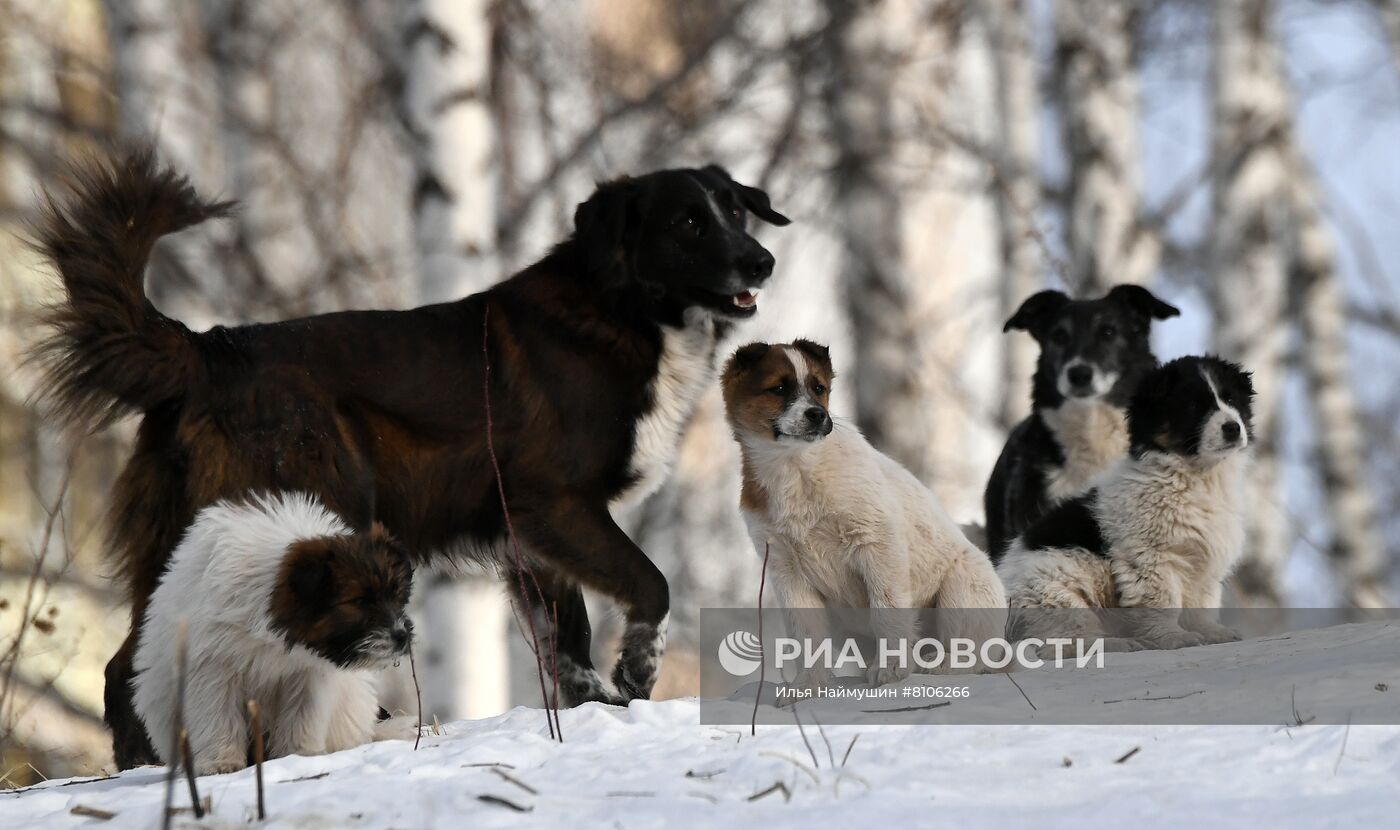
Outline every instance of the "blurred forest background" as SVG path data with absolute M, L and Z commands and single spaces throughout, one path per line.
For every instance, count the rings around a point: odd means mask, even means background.
M 154 303 L 193 327 L 270 320 L 344 308 L 407 306 L 479 290 L 531 261 L 570 230 L 572 210 L 602 179 L 661 167 L 720 162 L 742 181 L 766 188 L 793 226 L 756 229 L 779 263 L 758 315 L 734 339 L 808 337 L 829 341 L 839 369 L 835 406 L 933 487 L 957 519 L 980 521 L 980 493 L 1008 428 L 1026 413 L 1035 348 L 1026 334 L 1002 335 L 1000 326 L 1026 296 L 1047 285 L 1092 297 L 1118 281 L 1146 283 L 1185 313 L 1156 327 L 1160 358 L 1213 349 L 1255 371 L 1261 441 L 1247 563 L 1234 580 L 1233 604 L 1386 605 L 1395 587 L 1400 528 L 1400 248 L 1400 0 L 882 0 L 287 0 L 0 0 L 0 777 L 0 786 L 102 769 L 111 763 L 101 711 L 102 668 L 129 628 L 123 598 L 102 565 L 102 512 L 135 424 L 90 436 L 59 435 L 27 403 L 35 376 L 21 364 L 37 306 L 54 297 L 55 282 L 22 241 L 40 190 L 57 182 L 65 159 L 148 138 L 207 194 L 239 199 L 241 214 L 174 239 L 158 253 L 147 282 Z M 661 694 L 694 693 L 696 664 L 687 647 L 700 607 L 752 604 L 760 566 L 737 515 L 738 456 L 713 393 L 686 434 L 672 481 L 625 521 L 672 582 L 674 614 Z M 443 720 L 539 703 L 529 657 L 496 582 L 425 576 L 418 596 L 425 705 Z M 606 605 L 595 613 L 600 659 L 607 665 L 616 618 Z

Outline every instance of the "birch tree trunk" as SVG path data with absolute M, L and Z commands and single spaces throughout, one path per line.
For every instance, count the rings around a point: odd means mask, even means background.
M 1025 299 L 1041 287 L 1043 252 L 1038 248 L 1036 222 L 1040 190 L 1038 125 L 1039 111 L 1035 60 L 1026 5 L 1022 0 L 989 0 L 984 6 L 995 64 L 998 183 L 996 199 L 1001 251 L 1000 300 L 1002 321 L 1010 318 Z M 999 414 L 1002 426 L 1009 429 L 1029 413 L 1028 385 L 1036 366 L 1037 350 L 1030 337 L 1003 338 L 1002 397 Z
M 1371 0 L 1375 7 L 1383 31 L 1390 46 L 1394 59 L 1400 63 L 1400 0 Z
M 1284 234 L 1286 221 L 1284 147 L 1290 114 L 1281 55 L 1270 28 L 1273 18 L 1273 0 L 1243 0 L 1214 5 L 1212 85 L 1213 213 L 1210 266 L 1213 303 L 1216 317 L 1214 350 L 1251 370 L 1258 395 L 1254 404 L 1255 448 L 1246 556 L 1234 579 L 1245 605 L 1276 606 L 1282 604 L 1282 573 L 1291 537 L 1279 498 L 1279 410 L 1284 377 L 1284 352 L 1286 344 Z
M 1058 43 L 1055 80 L 1070 163 L 1068 190 L 1068 217 L 1072 288 L 1082 296 L 1099 296 L 1116 282 L 1146 283 L 1157 267 L 1159 252 L 1156 237 L 1140 229 L 1141 175 L 1139 135 L 1140 96 L 1135 61 L 1137 5 L 1119 0 L 1078 0 L 1055 3 L 1055 29 Z
M 496 184 L 492 171 L 494 133 L 489 104 L 491 27 L 488 0 L 419 0 L 411 6 L 405 36 L 408 60 L 407 105 L 417 178 L 412 199 L 419 261 L 419 298 L 426 303 L 450 300 L 489 286 L 496 278 L 494 256 Z M 423 675 L 425 711 L 443 718 L 478 718 L 501 712 L 508 706 L 507 600 L 500 580 L 484 577 L 455 578 L 446 574 L 430 574 L 420 581 L 425 661 Z
M 919 460 L 922 447 L 897 434 L 903 417 L 912 417 L 909 433 L 921 433 L 919 378 L 909 352 L 917 349 L 919 334 L 908 319 L 909 285 L 902 271 L 901 201 L 879 160 L 889 157 L 893 143 L 891 88 L 893 62 L 879 18 L 883 6 L 861 7 L 849 0 L 828 0 L 832 62 L 826 102 L 836 154 L 833 176 L 836 210 L 840 221 L 849 309 L 852 314 L 857 422 L 870 440 L 907 464 Z
M 854 344 L 854 381 L 858 422 L 871 441 L 933 487 L 953 515 L 975 516 L 986 469 L 992 464 L 1000 437 L 995 425 L 1001 387 L 997 224 L 991 168 L 974 148 L 991 146 L 996 112 L 995 74 L 987 22 L 962 1 L 861 3 L 829 2 L 832 56 L 826 103 L 836 159 L 833 186 Z
M 1345 295 L 1314 169 L 1304 157 L 1295 132 L 1286 154 L 1291 219 L 1288 243 L 1291 307 L 1299 322 L 1301 338 L 1300 360 L 1313 411 L 1313 430 L 1331 534 L 1330 556 L 1346 603 L 1356 608 L 1388 608 L 1386 556 L 1377 520 L 1377 510 L 1364 445 L 1366 439 L 1357 407 L 1346 339 L 1347 319 Z
M 213 116 L 213 91 L 207 60 L 201 42 L 200 8 L 177 0 L 105 0 L 104 7 L 113 53 L 113 80 L 118 96 L 118 135 L 130 142 L 153 142 L 162 160 L 189 177 L 202 193 L 222 193 L 224 184 L 220 120 Z M 218 322 L 211 313 L 226 285 L 216 256 L 202 256 L 208 244 L 189 236 L 161 242 L 191 268 L 179 272 L 184 278 L 197 281 L 197 291 L 182 290 L 170 260 L 154 255 L 150 266 L 147 289 L 154 303 L 165 312 L 198 330 Z

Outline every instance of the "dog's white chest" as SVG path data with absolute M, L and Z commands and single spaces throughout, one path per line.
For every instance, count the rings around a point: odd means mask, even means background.
M 1096 401 L 1087 403 L 1069 402 L 1056 409 L 1042 411 L 1041 417 L 1063 450 L 1066 459 L 1062 465 L 1047 469 L 1046 493 L 1055 502 L 1073 498 L 1085 492 L 1096 478 L 1127 453 L 1129 441 L 1125 415 L 1120 408 Z
M 686 313 L 685 326 L 680 328 L 662 327 L 662 351 L 656 375 L 649 386 L 651 406 L 637 422 L 628 470 L 636 481 L 614 499 L 613 505 L 620 506 L 640 500 L 658 489 L 670 471 L 682 433 L 706 388 L 713 379 L 716 336 L 714 320 L 709 314 L 693 310 Z

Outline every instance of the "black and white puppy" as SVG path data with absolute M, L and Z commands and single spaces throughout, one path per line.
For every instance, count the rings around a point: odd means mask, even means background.
M 1141 378 L 1158 365 L 1149 345 L 1151 321 L 1177 316 L 1180 311 L 1139 285 L 1119 285 L 1097 300 L 1073 300 L 1060 291 L 1046 290 L 1029 297 L 1005 325 L 1004 331 L 1027 330 L 1041 347 L 1032 389 L 1032 413 L 1013 430 L 995 466 L 984 493 L 988 553 L 997 562 L 1009 541 L 1056 504 L 1085 492 L 1094 479 L 1128 451 L 1125 406 Z
M 1108 649 L 1173 648 L 1239 639 L 1201 609 L 1219 609 L 1223 582 L 1242 554 L 1244 530 L 1242 517 L 1248 450 L 1253 441 L 1250 376 L 1238 366 L 1214 357 L 1184 357 L 1170 362 L 1146 375 L 1132 399 L 1128 411 L 1130 450 L 1089 493 L 1055 507 L 1012 542 L 998 568 L 1012 609 L 1166 609 L 1162 612 L 1119 614 L 1134 629 L 1109 642 Z M 1039 615 L 1039 631 L 1018 630 L 1020 636 L 1075 636 L 1112 630 L 1101 615 Z
M 196 774 L 232 772 L 247 765 L 250 731 L 247 701 L 260 703 L 269 757 L 328 753 L 383 738 L 410 736 L 416 727 L 405 718 L 378 721 L 375 673 L 407 653 L 413 634 L 404 610 L 411 588 L 411 567 L 405 551 L 376 523 L 369 532 L 355 533 L 311 495 L 292 493 L 219 502 L 200 511 L 170 560 L 169 568 L 150 599 L 135 657 L 134 705 L 159 755 L 168 762 L 176 735 L 179 670 L 177 645 L 182 624 L 187 632 L 184 714 Z

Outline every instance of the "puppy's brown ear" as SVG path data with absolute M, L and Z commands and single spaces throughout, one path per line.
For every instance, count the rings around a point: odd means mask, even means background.
M 306 539 L 295 542 L 290 548 L 284 562 L 283 571 L 285 583 L 295 598 L 309 604 L 323 602 L 333 594 L 335 585 L 332 563 L 333 547 L 329 539 Z
M 832 372 L 832 365 L 829 348 L 810 340 L 800 338 L 792 342 L 793 346 L 809 358 L 817 362 L 829 376 Z
M 745 372 L 757 365 L 772 348 L 770 344 L 762 342 L 753 342 L 739 348 L 731 357 L 726 366 L 723 375 L 728 376 Z
M 1045 290 L 1029 297 L 1005 324 L 1003 331 L 1020 330 L 1027 331 L 1034 335 L 1043 330 L 1044 324 L 1052 314 L 1071 301 L 1066 294 L 1057 290 Z

